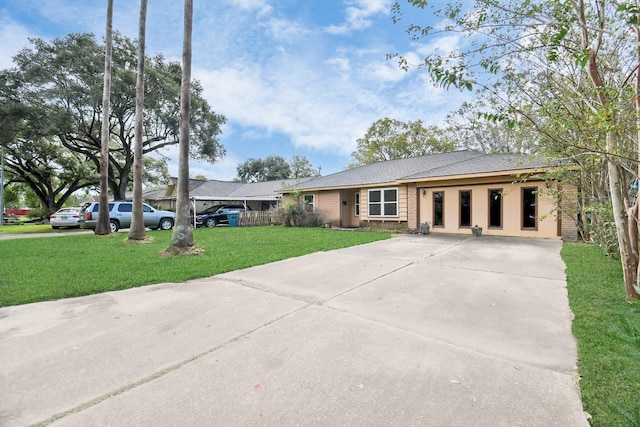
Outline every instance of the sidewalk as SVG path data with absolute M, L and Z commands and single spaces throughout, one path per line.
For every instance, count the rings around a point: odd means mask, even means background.
M 181 284 L 162 284 L 72 299 L 0 309 L 0 425 L 104 426 L 109 425 L 175 426 L 190 425 L 227 426 L 587 426 L 576 383 L 576 348 L 571 332 L 572 315 L 568 304 L 560 241 L 531 239 L 428 235 L 403 237 L 335 251 L 318 253 Z

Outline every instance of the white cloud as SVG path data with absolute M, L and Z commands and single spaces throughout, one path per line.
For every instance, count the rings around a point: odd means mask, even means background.
M 346 3 L 350 5 L 345 8 L 345 22 L 339 25 L 330 25 L 325 28 L 325 32 L 334 35 L 344 35 L 356 30 L 362 30 L 370 27 L 373 23 L 372 18 L 381 14 L 388 15 L 391 8 L 391 0 L 354 0 Z
M 0 44 L 0 69 L 10 68 L 14 66 L 12 59 L 19 51 L 19 50 L 28 45 L 28 38 L 33 36 L 27 29 L 6 18 L 0 18 L 0 40 L 3 40 Z

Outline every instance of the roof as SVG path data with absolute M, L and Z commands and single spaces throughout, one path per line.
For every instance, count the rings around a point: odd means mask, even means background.
M 447 177 L 472 174 L 481 174 L 541 168 L 554 166 L 553 164 L 522 155 L 506 154 L 487 154 L 470 150 L 433 154 L 424 156 L 384 161 L 369 164 L 346 170 L 329 175 L 315 178 L 295 186 L 295 190 L 382 185 L 399 181 L 418 180 L 439 177 Z
M 190 179 L 190 198 L 194 198 L 198 200 L 262 200 L 273 201 L 278 200 L 279 196 L 276 192 L 285 188 L 297 185 L 305 182 L 314 178 L 313 176 L 308 178 L 290 179 L 263 182 L 247 183 L 229 181 L 209 180 L 198 180 Z M 177 185 L 177 178 L 171 178 L 172 185 Z

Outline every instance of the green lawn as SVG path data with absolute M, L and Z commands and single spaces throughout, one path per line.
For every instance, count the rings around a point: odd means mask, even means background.
M 574 313 L 573 332 L 578 344 L 580 385 L 585 411 L 592 416 L 591 425 L 600 427 L 619 426 L 640 426 L 639 400 L 640 386 L 640 306 L 626 303 L 620 262 L 606 257 L 600 247 L 584 244 L 564 244 L 562 254 L 566 267 L 570 305 Z
M 10 225 L 4 225 L 0 226 L 0 235 L 7 234 L 22 234 L 45 233 L 63 233 L 76 231 L 88 231 L 77 228 L 66 228 L 54 230 L 49 224 L 28 224 L 24 224 Z
M 218 227 L 214 229 L 194 229 L 194 237 L 197 245 L 205 249 L 205 255 L 182 256 L 163 258 L 159 254 L 169 246 L 172 232 L 150 231 L 146 235 L 153 239 L 153 243 L 137 244 L 126 244 L 127 233 L 123 232 L 104 237 L 89 235 L 79 235 L 0 240 L 0 306 L 14 305 L 79 296 L 164 282 L 181 282 L 315 252 L 346 247 L 388 238 L 389 234 L 368 232 L 347 232 L 327 229 L 270 227 Z

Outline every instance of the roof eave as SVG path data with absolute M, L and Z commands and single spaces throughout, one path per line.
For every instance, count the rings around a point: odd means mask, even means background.
M 532 175 L 544 173 L 554 168 L 555 167 L 550 166 L 546 167 L 542 167 L 512 170 L 495 171 L 476 173 L 472 173 L 452 175 L 447 175 L 430 177 L 412 178 L 403 178 L 398 180 L 397 183 L 404 184 L 411 183 L 428 182 L 448 180 L 455 180 L 479 178 L 494 177 L 519 176 L 524 175 Z

